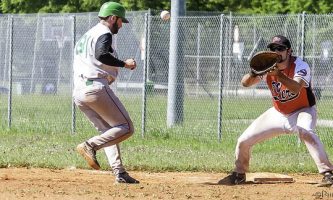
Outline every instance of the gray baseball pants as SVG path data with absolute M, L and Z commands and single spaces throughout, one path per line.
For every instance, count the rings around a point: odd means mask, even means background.
M 114 174 L 121 173 L 125 171 L 121 158 L 119 146 L 119 143 L 127 139 L 133 134 L 134 130 L 133 124 L 126 109 L 110 88 L 106 79 L 95 79 L 93 80 L 89 80 L 89 85 L 87 80 L 82 80 L 82 86 L 81 84 L 75 88 L 74 97 L 75 103 L 100 133 L 101 134 L 88 139 L 87 142 L 95 151 L 104 148 L 106 154 L 110 165 L 112 167 Z

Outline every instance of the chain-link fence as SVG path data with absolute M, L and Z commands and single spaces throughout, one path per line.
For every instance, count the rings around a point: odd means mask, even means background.
M 178 86 L 184 88 L 183 104 L 178 107 L 183 119 L 181 123 L 169 128 L 167 124 L 169 57 L 169 52 L 170 37 L 170 21 L 164 21 L 153 15 L 151 11 L 128 12 L 129 24 L 125 24 L 113 40 L 120 59 L 135 57 L 139 66 L 133 71 L 122 69 L 117 81 L 111 86 L 123 102 L 133 119 L 137 131 L 144 135 L 150 134 L 175 135 L 186 138 L 191 137 L 215 139 L 238 135 L 258 116 L 271 105 L 268 88 L 263 82 L 252 88 L 243 88 L 240 84 L 241 77 L 249 71 L 248 60 L 256 51 L 265 50 L 270 38 L 277 34 L 285 35 L 291 40 L 293 53 L 308 62 L 312 71 L 312 85 L 318 101 L 319 118 L 318 125 L 322 133 L 328 133 L 333 128 L 332 87 L 333 69 L 330 65 L 332 61 L 333 39 L 332 33 L 333 25 L 333 15 L 307 15 L 303 14 L 283 15 L 238 16 L 230 14 L 226 15 L 213 13 L 206 16 L 202 14 L 180 17 L 178 22 L 180 31 L 178 42 L 183 63 L 180 67 L 183 72 L 183 84 Z M 75 42 L 91 27 L 98 23 L 97 13 L 74 14 L 0 15 L 0 34 L 0 74 L 1 78 L 0 91 L 1 126 L 21 130 L 32 130 L 50 132 L 67 131 L 82 131 L 92 127 L 79 112 L 76 112 L 72 102 L 72 54 Z

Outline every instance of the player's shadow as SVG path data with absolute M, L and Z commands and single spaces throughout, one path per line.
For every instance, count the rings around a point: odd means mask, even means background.
M 225 177 L 217 182 L 206 182 L 202 184 L 209 185 L 222 185 L 231 186 L 235 186 L 235 184 L 232 184 L 228 176 L 226 177 Z M 241 185 L 248 184 L 256 184 L 252 181 L 246 181 L 246 182 L 241 184 Z

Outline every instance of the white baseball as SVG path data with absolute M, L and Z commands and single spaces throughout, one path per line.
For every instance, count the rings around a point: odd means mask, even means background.
M 169 20 L 171 16 L 169 11 L 163 10 L 165 11 L 162 11 L 160 15 L 161 19 L 165 21 Z

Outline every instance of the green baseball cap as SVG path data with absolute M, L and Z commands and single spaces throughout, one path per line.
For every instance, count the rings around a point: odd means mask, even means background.
M 99 17 L 107 17 L 113 15 L 122 18 L 123 23 L 129 23 L 129 22 L 125 17 L 125 12 L 126 12 L 124 7 L 120 4 L 116 2 L 107 2 L 102 5 L 98 14 Z

